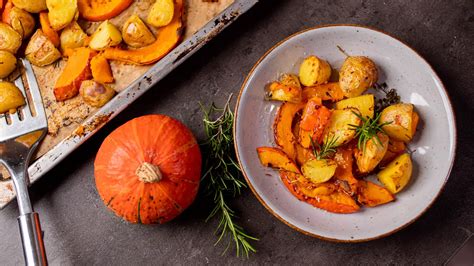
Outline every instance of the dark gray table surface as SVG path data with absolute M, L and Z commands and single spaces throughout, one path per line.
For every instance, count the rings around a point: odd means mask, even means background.
M 40 212 L 50 264 L 87 264 L 110 265 L 143 264 L 275 264 L 443 264 L 474 231 L 474 156 L 473 149 L 474 79 L 474 0 L 444 1 L 407 1 L 287 0 L 269 0 L 261 2 L 126 110 L 33 186 L 31 192 L 35 209 Z M 170 115 L 182 121 L 190 127 L 199 139 L 204 138 L 198 101 L 209 105 L 213 101 L 222 104 L 231 92 L 237 93 L 247 73 L 260 56 L 277 42 L 291 34 L 312 26 L 334 23 L 353 23 L 375 27 L 396 36 L 414 48 L 431 63 L 445 84 L 456 112 L 458 133 L 458 147 L 456 161 L 448 183 L 436 202 L 419 220 L 405 229 L 389 237 L 365 243 L 353 244 L 330 243 L 298 233 L 277 220 L 260 204 L 249 190 L 232 202 L 241 217 L 241 221 L 250 233 L 259 237 L 260 241 L 254 243 L 259 252 L 248 260 L 236 259 L 232 250 L 221 257 L 224 246 L 214 246 L 216 221 L 203 223 L 210 207 L 201 198 L 176 220 L 164 225 L 149 226 L 129 224 L 116 217 L 104 207 L 96 191 L 93 176 L 93 163 L 95 154 L 106 135 L 129 119 L 146 114 L 159 113 Z M 23 264 L 16 218 L 18 210 L 15 201 L 0 212 L 0 265 Z

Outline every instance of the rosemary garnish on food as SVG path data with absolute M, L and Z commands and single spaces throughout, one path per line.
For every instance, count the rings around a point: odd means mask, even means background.
M 328 138 L 330 137 L 326 136 L 326 142 L 325 140 L 321 146 L 317 141 L 316 143 L 310 135 L 311 144 L 313 149 L 313 151 L 315 156 L 317 160 L 325 159 L 331 155 L 336 152 L 337 142 L 336 144 L 337 138 L 333 134 L 330 139 Z
M 233 127 L 234 115 L 230 107 L 230 102 L 232 98 L 232 93 L 223 108 L 219 108 L 213 103 L 207 111 L 201 104 L 204 114 L 203 120 L 207 139 L 202 145 L 206 155 L 206 159 L 204 165 L 205 173 L 203 177 L 206 192 L 213 197 L 213 201 L 215 205 L 213 209 L 207 218 L 206 222 L 218 214 L 220 218 L 216 233 L 218 237 L 216 245 L 225 237 L 230 237 L 227 247 L 222 254 L 224 254 L 231 245 L 233 240 L 235 247 L 237 256 L 245 255 L 247 258 L 250 252 L 256 252 L 256 250 L 249 241 L 258 239 L 247 234 L 243 228 L 235 222 L 237 217 L 235 211 L 228 205 L 228 198 L 237 196 L 241 193 L 241 189 L 248 187 L 242 178 L 240 168 L 235 157 L 235 152 L 233 144 Z
M 357 148 L 360 150 L 362 146 L 362 152 L 365 153 L 366 143 L 370 140 L 375 137 L 376 143 L 383 147 L 383 145 L 381 141 L 377 134 L 380 132 L 384 132 L 383 126 L 393 123 L 390 121 L 379 124 L 379 120 L 381 116 L 381 112 L 376 114 L 375 118 L 366 117 L 366 118 L 362 117 L 359 113 L 352 111 L 360 120 L 361 118 L 362 124 L 360 125 L 356 125 L 350 124 L 351 129 L 356 131 L 355 138 L 358 138 Z
M 373 89 L 384 92 L 385 93 L 385 97 L 381 99 L 376 99 L 375 108 L 375 112 L 378 113 L 382 111 L 385 108 L 391 105 L 395 104 L 400 103 L 400 97 L 397 92 L 396 89 L 388 89 L 388 85 L 385 83 L 379 84 L 375 83 Z

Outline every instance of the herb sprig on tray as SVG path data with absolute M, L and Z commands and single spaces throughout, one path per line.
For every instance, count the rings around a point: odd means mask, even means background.
M 234 115 L 230 107 L 230 103 L 232 98 L 232 93 L 223 108 L 218 108 L 214 103 L 207 109 L 200 105 L 204 113 L 204 124 L 207 140 L 202 145 L 206 153 L 206 159 L 204 165 L 205 173 L 203 177 L 204 187 L 208 195 L 212 197 L 214 203 L 214 207 L 205 222 L 216 216 L 220 217 L 216 233 L 218 236 L 215 246 L 226 237 L 230 238 L 227 246 L 223 253 L 224 254 L 232 244 L 233 241 L 237 256 L 249 256 L 249 252 L 257 252 L 249 241 L 257 241 L 258 239 L 246 233 L 244 229 L 236 223 L 237 216 L 234 210 L 229 206 L 228 202 L 229 198 L 234 197 L 240 194 L 242 189 L 248 187 L 242 178 L 240 168 L 236 160 L 233 142 L 233 127 Z

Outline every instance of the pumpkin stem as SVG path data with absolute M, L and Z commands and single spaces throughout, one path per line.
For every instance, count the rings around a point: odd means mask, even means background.
M 159 182 L 162 178 L 162 174 L 158 166 L 147 162 L 144 162 L 137 168 L 135 172 L 141 182 L 148 183 Z

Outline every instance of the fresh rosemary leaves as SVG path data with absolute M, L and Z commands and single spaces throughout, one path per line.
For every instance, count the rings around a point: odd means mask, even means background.
M 362 117 L 359 113 L 352 112 L 361 119 L 362 123 L 361 125 L 356 125 L 350 124 L 351 129 L 356 131 L 355 138 L 358 138 L 357 148 L 365 153 L 366 143 L 374 137 L 379 145 L 383 145 L 380 139 L 376 133 L 383 132 L 383 126 L 390 124 L 392 122 L 385 122 L 379 125 L 379 120 L 381 116 L 381 112 L 376 114 L 375 118 L 371 118 L 367 117 L 366 118 Z
M 318 142 L 314 142 L 313 138 L 310 136 L 311 143 L 313 150 L 315 156 L 317 160 L 325 159 L 331 155 L 336 152 L 336 144 L 337 138 L 333 134 L 330 140 L 327 136 L 326 138 L 326 142 L 325 140 L 322 146 Z
M 385 93 L 385 97 L 381 99 L 376 99 L 375 108 L 375 113 L 379 113 L 385 108 L 393 104 L 401 103 L 400 102 L 400 97 L 397 92 L 396 89 L 388 89 L 388 85 L 386 83 L 378 84 L 376 83 L 373 88 L 376 90 L 381 91 Z
M 232 98 L 232 93 L 223 108 L 218 108 L 213 103 L 207 111 L 202 107 L 204 114 L 203 120 L 207 139 L 202 145 L 206 153 L 206 158 L 204 166 L 205 172 L 203 179 L 206 192 L 212 197 L 215 205 L 205 222 L 218 215 L 220 220 L 216 231 L 217 237 L 216 246 L 224 237 L 230 237 L 227 247 L 223 253 L 230 247 L 233 240 L 235 247 L 237 256 L 245 255 L 247 258 L 250 252 L 256 252 L 256 250 L 249 241 L 258 239 L 247 234 L 244 229 L 235 222 L 237 217 L 235 213 L 228 204 L 228 198 L 237 196 L 241 193 L 241 189 L 247 187 L 245 182 L 242 178 L 239 166 L 235 157 L 235 152 L 233 144 L 233 127 L 234 115 L 230 107 L 230 102 Z

